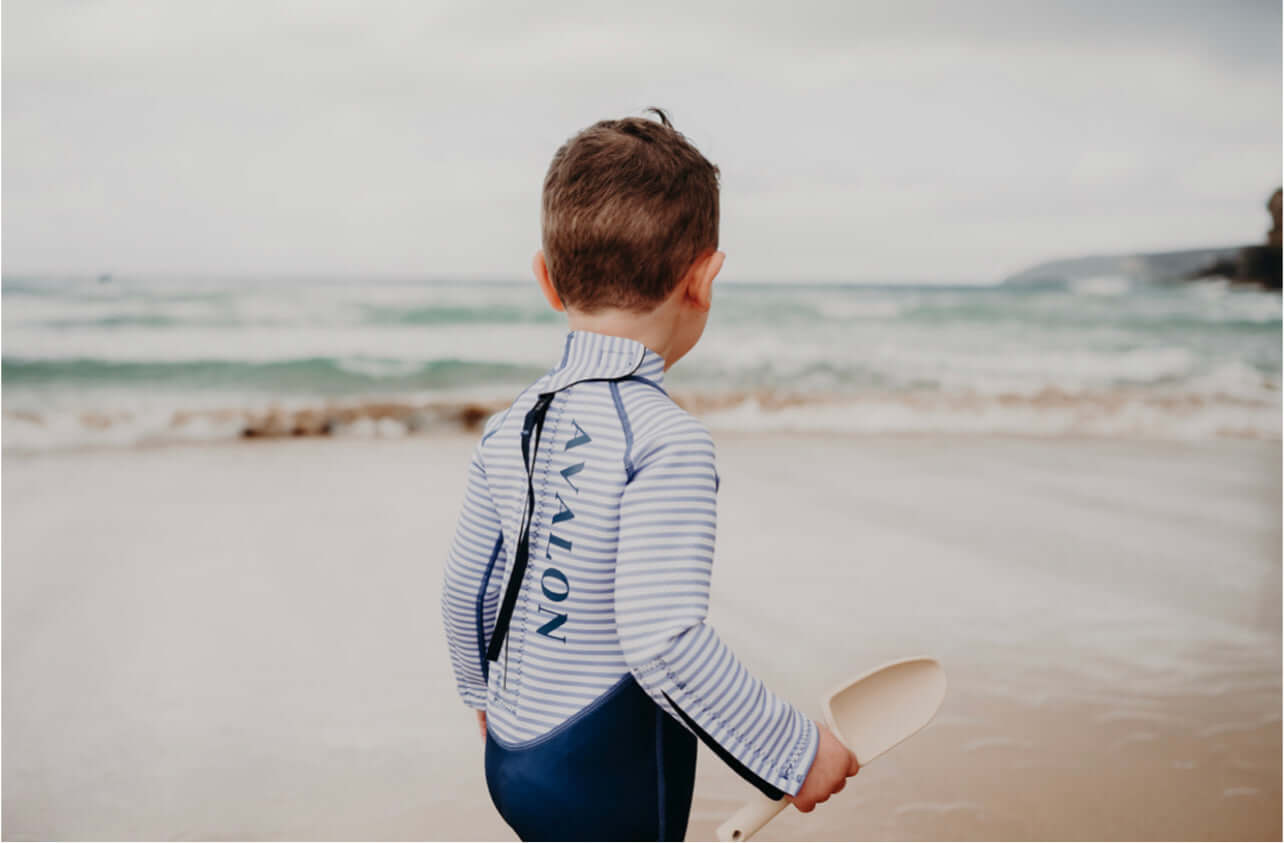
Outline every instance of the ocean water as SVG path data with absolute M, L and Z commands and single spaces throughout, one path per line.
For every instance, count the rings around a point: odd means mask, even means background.
M 959 432 L 1195 439 L 1280 436 L 1281 302 L 1279 295 L 1211 281 L 1160 287 L 1113 277 L 1021 287 L 719 285 L 705 338 L 666 378 L 672 394 L 716 429 L 918 433 Z M 533 284 L 261 281 L 67 280 L 3 279 L 3 445 L 17 451 L 237 437 L 269 418 L 285 419 L 283 433 L 301 413 L 333 435 L 396 436 L 431 432 L 499 406 L 558 361 L 566 328 L 563 317 L 547 308 Z

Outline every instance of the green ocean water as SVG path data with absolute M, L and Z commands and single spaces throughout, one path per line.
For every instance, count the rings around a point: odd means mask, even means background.
M 669 376 L 671 391 L 737 408 L 713 419 L 724 426 L 772 429 L 1057 432 L 1195 437 L 1227 434 L 1279 437 L 1280 296 L 1214 281 L 1165 286 L 1102 278 L 1021 286 L 719 284 L 705 339 Z M 45 427 L 32 438 L 42 443 L 78 440 L 74 415 L 110 413 L 144 440 L 168 414 L 204 408 L 254 408 L 277 402 L 505 400 L 556 362 L 566 329 L 563 315 L 548 309 L 532 283 L 111 280 L 4 278 L 3 285 L 3 373 L 6 447 L 23 445 L 33 418 Z M 788 398 L 787 414 L 768 410 Z M 1115 407 L 1113 421 L 1094 408 Z

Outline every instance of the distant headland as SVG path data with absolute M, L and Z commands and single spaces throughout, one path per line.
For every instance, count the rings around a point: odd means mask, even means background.
M 1277 188 L 1266 203 L 1274 224 L 1268 232 L 1265 244 L 1196 249 L 1168 252 L 1089 256 L 1048 261 L 1026 269 L 1004 279 L 1002 284 L 1023 285 L 1076 281 L 1089 278 L 1118 277 L 1149 283 L 1181 282 L 1206 278 L 1225 278 L 1236 284 L 1250 284 L 1277 291 L 1281 289 L 1281 190 Z

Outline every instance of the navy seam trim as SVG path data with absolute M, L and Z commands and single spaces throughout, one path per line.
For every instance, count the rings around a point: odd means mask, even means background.
M 525 742 L 509 743 L 492 736 L 499 745 L 506 749 L 523 749 L 533 747 L 546 742 L 556 737 L 606 703 L 609 697 L 618 691 L 633 677 L 627 673 L 598 697 L 578 712 L 555 728 L 537 738 Z
M 631 373 L 622 379 L 627 380 L 638 381 L 654 388 L 667 397 L 668 395 L 667 391 L 661 386 L 648 378 Z
M 665 808 L 666 804 L 665 781 L 664 771 L 665 769 L 663 744 L 665 732 L 663 719 L 666 715 L 657 705 L 655 714 L 656 756 L 657 780 L 657 801 L 658 827 L 657 840 L 663 841 L 668 839 L 666 832 L 666 815 Z
M 628 372 L 606 376 L 590 376 L 570 381 L 549 391 L 555 393 L 579 383 L 590 381 L 598 381 L 628 379 L 633 378 L 646 360 L 646 351 L 645 346 L 643 352 L 639 355 L 635 364 Z M 573 333 L 568 335 L 562 363 L 553 371 L 554 375 L 567 371 L 567 364 Z M 628 354 L 628 351 L 622 349 L 615 351 L 602 351 L 602 356 Z M 662 390 L 659 386 L 652 383 L 658 389 Z
M 633 434 L 622 399 L 617 381 L 611 381 L 609 385 L 611 392 L 623 430 L 625 440 L 624 463 L 626 474 L 626 482 L 631 482 L 636 472 L 631 459 L 633 444 Z
M 769 798 L 775 800 L 782 798 L 784 793 L 755 773 L 719 743 L 678 706 L 666 692 L 661 693 L 687 726 L 692 731 L 725 763 L 743 778 L 762 792 Z
M 485 593 L 496 562 L 503 545 L 502 531 L 497 540 L 484 573 L 478 594 L 476 606 L 476 625 L 478 646 L 480 654 L 483 681 L 488 683 L 488 661 L 486 657 L 486 646 L 483 619 Z
M 626 380 L 635 379 L 636 376 L 629 374 L 614 376 L 589 376 L 571 381 L 548 392 L 540 394 L 545 395 L 554 394 L 565 390 L 582 383 L 597 382 L 613 382 L 621 380 Z M 643 360 L 640 359 L 635 367 L 633 371 L 640 367 Z

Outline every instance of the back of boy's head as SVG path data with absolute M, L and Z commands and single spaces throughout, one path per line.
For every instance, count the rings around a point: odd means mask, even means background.
M 717 249 L 719 217 L 718 170 L 675 129 L 660 109 L 650 109 L 660 121 L 640 118 L 600 121 L 571 138 L 554 155 L 543 184 L 542 219 L 543 250 L 550 277 L 564 305 L 589 313 L 608 307 L 640 312 L 651 310 L 668 296 L 696 260 Z

